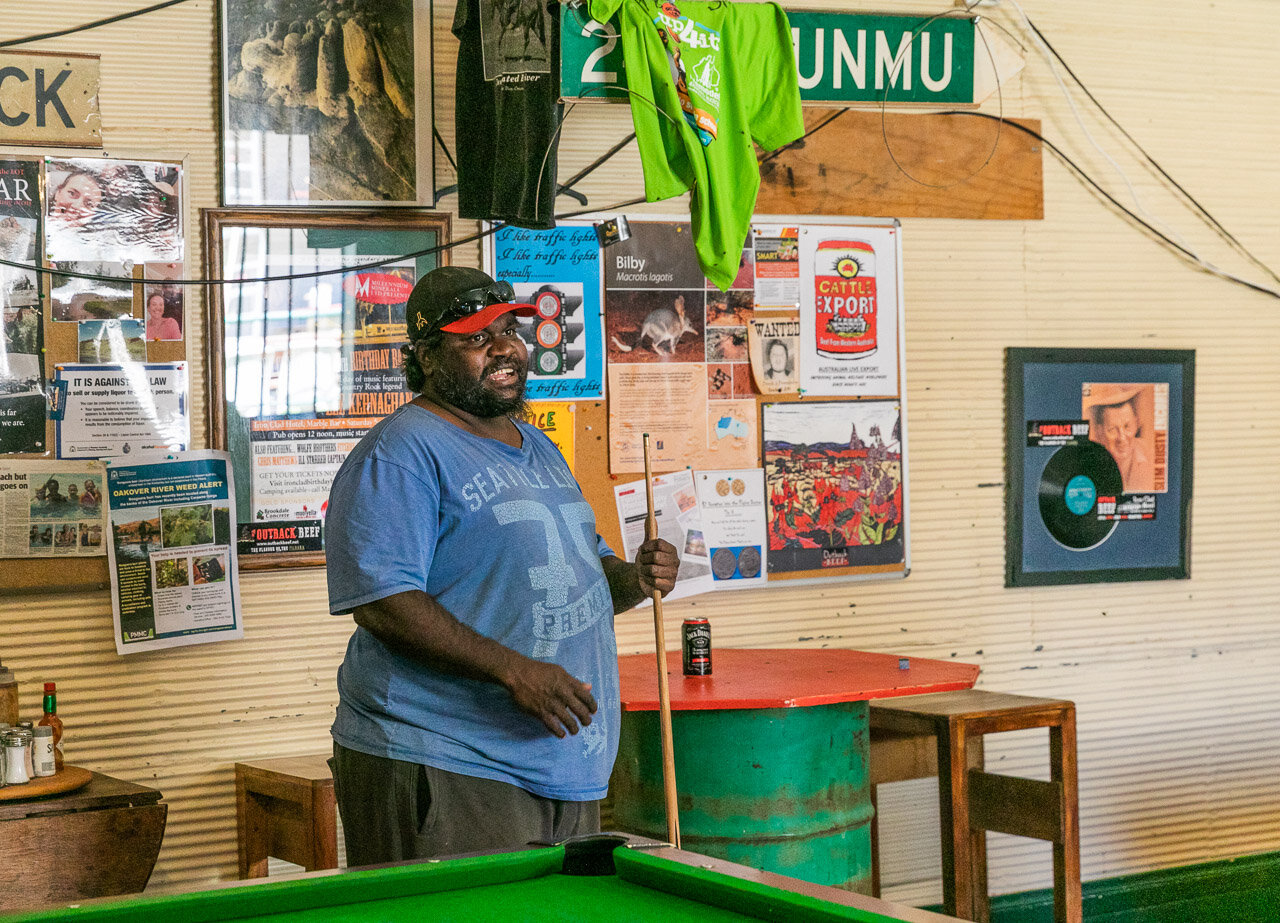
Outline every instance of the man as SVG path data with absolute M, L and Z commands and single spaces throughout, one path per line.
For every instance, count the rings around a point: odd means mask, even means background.
M 407 382 L 418 396 L 374 427 L 354 449 L 334 480 L 326 521 L 330 612 L 353 613 L 357 626 L 337 678 L 340 698 L 333 730 L 335 790 L 346 834 L 348 863 L 357 865 L 513 846 L 598 831 L 599 809 L 616 753 L 620 714 L 613 615 L 673 586 L 679 562 L 674 547 L 660 539 L 642 544 L 634 564 L 618 560 L 596 534 L 594 515 L 558 450 L 537 428 L 513 419 L 522 409 L 528 356 L 516 317 L 535 314 L 531 305 L 515 304 L 512 288 L 474 269 L 444 266 L 418 281 L 406 306 L 410 344 L 402 349 Z
M 1144 434 L 1137 404 L 1143 386 L 1115 385 L 1094 385 L 1090 413 L 1090 438 L 1106 447 L 1114 459 L 1121 474 L 1122 490 L 1127 493 L 1150 491 L 1155 488 L 1154 463 L 1143 446 Z
M 791 373 L 789 353 L 786 343 L 780 339 L 771 339 L 766 344 L 767 367 L 765 373 L 765 379 L 771 383 L 782 382 L 791 378 Z

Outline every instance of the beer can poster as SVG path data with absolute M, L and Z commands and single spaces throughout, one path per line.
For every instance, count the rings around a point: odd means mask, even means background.
M 848 225 L 801 227 L 799 245 L 801 276 L 801 338 L 800 388 L 807 394 L 840 396 L 895 396 L 899 390 L 898 362 L 900 319 L 900 228 L 895 226 Z

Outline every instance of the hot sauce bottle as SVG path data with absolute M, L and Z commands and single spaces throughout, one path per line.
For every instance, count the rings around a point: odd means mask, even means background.
M 56 683 L 47 681 L 44 685 L 43 707 L 44 713 L 37 726 L 51 728 L 53 732 L 53 741 L 55 765 L 59 772 L 63 767 L 63 756 L 59 746 L 63 733 L 63 723 L 56 713 Z

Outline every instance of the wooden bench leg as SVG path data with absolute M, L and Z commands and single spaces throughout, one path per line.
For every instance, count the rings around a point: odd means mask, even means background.
M 939 805 L 944 913 L 972 919 L 973 899 L 972 881 L 967 871 L 972 866 L 968 818 L 967 743 L 964 723 L 948 723 L 939 725 L 937 737 L 937 754 L 939 789 Z
M 1060 784 L 1063 797 L 1061 842 L 1053 842 L 1055 920 L 1059 923 L 1081 923 L 1083 918 L 1079 838 L 1078 799 L 1075 712 L 1073 707 L 1064 710 L 1061 725 L 1050 727 L 1050 747 L 1051 779 Z
M 236 794 L 238 857 L 238 874 L 240 879 L 266 877 L 268 873 L 268 834 L 265 814 L 255 796 L 248 792 L 242 774 L 237 770 L 235 790 Z
M 312 856 L 310 864 L 306 866 L 308 871 L 338 868 L 336 840 L 336 800 L 332 785 L 313 785 L 309 827 L 311 831 Z

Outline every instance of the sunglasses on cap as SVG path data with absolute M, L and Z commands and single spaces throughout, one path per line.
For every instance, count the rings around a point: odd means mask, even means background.
M 433 327 L 438 330 L 466 334 L 478 332 L 503 314 L 513 313 L 519 316 L 533 316 L 537 310 L 531 305 L 518 302 L 512 285 L 505 281 L 495 281 L 452 294 Z
M 454 294 L 448 307 L 443 313 L 441 319 L 447 323 L 476 314 L 493 304 L 512 303 L 516 300 L 513 286 L 507 281 L 501 280 Z

